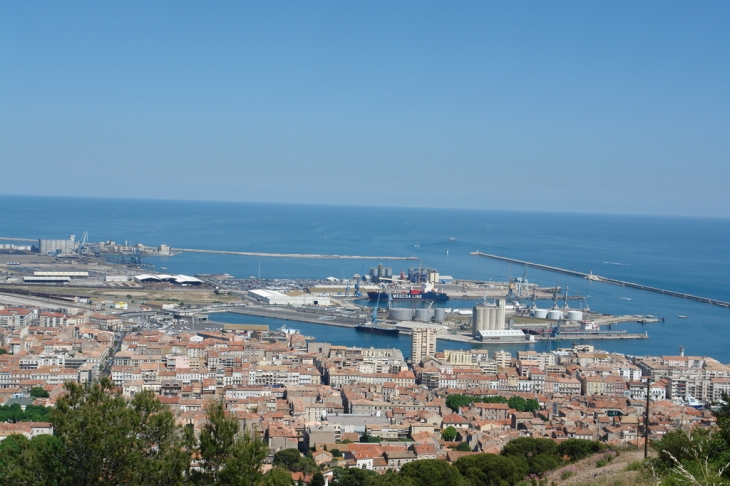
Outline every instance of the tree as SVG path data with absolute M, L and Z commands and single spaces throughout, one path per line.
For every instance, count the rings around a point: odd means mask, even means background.
M 302 470 L 301 465 L 303 457 L 297 449 L 292 448 L 286 449 L 277 452 L 274 456 L 273 464 L 284 468 L 292 472 L 298 472 Z
M 469 486 L 469 482 L 462 477 L 458 469 L 452 466 L 446 461 L 438 459 L 424 459 L 404 464 L 401 469 L 401 474 L 411 479 L 420 486 Z
M 475 400 L 474 397 L 469 397 L 459 394 L 451 394 L 446 399 L 446 405 L 454 411 L 458 411 L 462 407 L 466 406 L 470 404 Z
M 339 449 L 335 448 L 334 448 L 329 452 L 331 453 L 333 457 L 342 457 L 343 454 L 342 453 Z
M 597 453 L 602 452 L 606 450 L 606 446 L 600 442 L 580 439 L 569 439 L 561 442 L 558 446 L 558 450 L 557 452 L 559 456 L 568 456 L 571 461 L 576 461 Z
M 452 426 L 449 426 L 443 430 L 441 434 L 442 439 L 445 441 L 450 442 L 454 441 L 457 435 L 457 433 L 456 429 Z
M 108 378 L 87 387 L 70 382 L 65 385 L 67 394 L 59 398 L 56 407 L 50 415 L 59 444 L 56 456 L 63 466 L 62 476 L 57 480 L 60 485 L 114 485 L 122 483 L 145 485 L 174 485 L 182 483 L 190 463 L 190 456 L 183 448 L 181 430 L 176 426 L 173 414 L 149 391 L 139 393 L 130 401 L 125 399 Z
M 525 411 L 526 404 L 526 400 L 519 396 L 512 396 L 508 401 L 509 407 L 518 411 L 521 412 Z
M 48 435 L 41 435 L 29 440 L 24 436 L 19 434 L 12 434 L 0 442 L 0 484 L 11 484 L 19 486 L 48 485 L 58 484 L 55 482 L 56 470 L 59 465 L 56 454 L 59 442 L 55 437 Z
M 252 486 L 258 484 L 262 478 L 260 469 L 267 452 L 266 447 L 260 439 L 247 433 L 240 434 L 238 420 L 234 417 L 226 417 L 223 401 L 210 401 L 206 407 L 207 419 L 206 423 L 202 428 L 195 450 L 200 457 L 200 470 L 192 472 L 191 476 L 195 484 L 203 486 L 218 484 L 224 484 L 234 486 Z
M 546 454 L 555 455 L 557 450 L 557 445 L 552 439 L 528 438 L 517 438 L 507 443 L 503 448 L 500 454 L 504 456 L 513 457 L 520 457 L 526 459 L 542 454 Z
M 41 387 L 34 387 L 30 389 L 30 396 L 33 398 L 49 398 L 50 394 L 45 390 Z
M 0 348 L 0 355 L 8 354 L 8 351 L 6 349 L 2 348 Z
M 262 479 L 262 486 L 292 486 L 293 482 L 291 472 L 283 468 L 279 467 L 274 467 L 264 475 Z
M 495 486 L 499 486 L 503 484 L 515 484 L 525 477 L 526 471 L 508 457 L 491 454 L 479 454 L 477 455 L 465 456 L 456 461 L 454 465 L 466 479 L 467 479 L 474 485 Z
M 372 486 L 416 486 L 414 480 L 409 477 L 402 474 L 395 473 L 390 470 L 384 474 L 375 476 L 372 481 Z
M 338 467 L 333 468 L 334 478 L 334 483 L 338 486 L 371 486 L 374 478 L 379 476 L 375 471 L 353 467 L 354 468 L 345 469 Z
M 325 486 L 325 479 L 322 473 L 318 471 L 316 472 L 315 472 L 309 484 L 309 486 Z

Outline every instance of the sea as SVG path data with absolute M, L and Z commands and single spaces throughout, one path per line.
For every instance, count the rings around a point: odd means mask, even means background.
M 474 250 L 504 256 L 730 302 L 730 219 L 719 218 L 388 207 L 360 205 L 328 205 L 18 196 L 0 196 L 0 243 L 2 237 L 60 239 L 87 232 L 90 242 L 111 241 L 187 248 L 255 252 L 376 256 L 415 256 L 417 260 L 289 258 L 191 253 L 143 259 L 157 270 L 175 274 L 226 273 L 239 278 L 320 279 L 365 274 L 380 263 L 398 273 L 421 264 L 458 279 L 502 282 L 518 276 L 544 287 L 568 287 L 570 294 L 586 296 L 585 302 L 570 301 L 604 314 L 654 315 L 665 320 L 655 324 L 624 323 L 613 328 L 648 334 L 648 340 L 586 341 L 600 349 L 632 355 L 677 355 L 683 345 L 687 355 L 712 357 L 730 364 L 730 309 L 717 306 L 516 265 L 470 255 Z M 365 334 L 346 328 L 230 314 L 217 314 L 215 319 L 230 322 L 265 323 L 273 327 L 289 326 L 322 341 L 343 345 L 397 347 L 410 356 L 410 338 Z M 548 350 L 572 345 L 564 340 L 521 345 L 472 345 L 477 347 L 514 352 L 520 349 Z M 466 349 L 468 344 L 439 340 L 438 349 Z M 475 302 L 452 300 L 444 306 L 470 308 Z M 548 307 L 552 302 L 537 302 L 540 307 Z

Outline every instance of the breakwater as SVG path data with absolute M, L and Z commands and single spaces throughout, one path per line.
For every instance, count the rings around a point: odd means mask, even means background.
M 653 287 L 631 282 L 599 276 L 591 273 L 585 273 L 567 269 L 541 264 L 495 255 L 475 251 L 470 253 L 472 255 L 493 259 L 510 263 L 514 263 L 534 268 L 585 278 L 592 281 L 601 282 L 658 293 L 684 299 L 730 308 L 730 302 L 713 299 L 680 292 Z
M 17 238 L 13 237 L 0 237 L 0 241 L 10 241 L 29 242 L 33 242 L 37 243 L 38 239 Z
M 418 258 L 414 256 L 372 256 L 350 255 L 314 254 L 284 253 L 254 252 L 229 251 L 223 250 L 189 249 L 185 248 L 171 248 L 171 251 L 180 252 L 191 252 L 198 253 L 221 254 L 260 257 L 295 258 L 338 259 L 358 259 L 381 260 L 417 260 Z

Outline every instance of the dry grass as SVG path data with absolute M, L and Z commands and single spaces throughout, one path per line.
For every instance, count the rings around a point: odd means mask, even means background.
M 548 484 L 581 486 L 644 486 L 655 485 L 656 481 L 644 477 L 642 471 L 628 471 L 629 464 L 643 460 L 643 451 L 623 451 L 610 462 L 601 467 L 597 467 L 596 463 L 605 456 L 600 454 L 587 458 L 574 464 L 579 472 L 573 476 L 564 480 L 560 476 L 560 470 L 555 471 L 546 476 Z

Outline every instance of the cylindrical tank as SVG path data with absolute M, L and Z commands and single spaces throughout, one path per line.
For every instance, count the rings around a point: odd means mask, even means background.
M 389 318 L 393 320 L 402 321 L 411 321 L 413 317 L 413 309 L 407 308 L 391 308 L 389 314 Z
M 547 319 L 553 320 L 557 320 L 562 319 L 563 315 L 562 311 L 558 310 L 549 310 L 547 313 Z
M 385 268 L 385 277 L 390 278 L 392 277 L 392 268 Z
M 489 322 L 488 329 L 491 330 L 496 330 L 497 328 L 497 309 L 495 308 L 491 308 L 491 306 L 488 310 Z
M 488 326 L 488 319 L 487 315 L 486 308 L 482 307 L 477 307 L 479 319 L 478 322 L 479 325 L 478 330 L 486 330 Z
M 533 317 L 543 319 L 547 318 L 548 310 L 544 309 L 535 309 L 533 312 Z
M 415 312 L 415 319 L 421 321 L 426 321 L 428 317 L 427 310 L 428 309 L 416 309 Z
M 383 264 L 379 264 L 377 268 L 377 273 L 379 277 L 385 277 L 385 273 L 384 268 L 382 265 Z
M 499 299 L 497 305 L 496 313 L 497 313 L 496 319 L 496 323 L 495 330 L 501 330 L 505 328 L 506 303 L 504 299 Z
M 578 311 L 572 310 L 567 312 L 567 320 L 572 321 L 579 321 L 583 320 L 583 311 Z
M 434 321 L 438 322 L 442 322 L 445 321 L 446 317 L 446 313 L 445 309 L 441 308 L 438 308 L 434 310 Z

